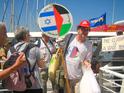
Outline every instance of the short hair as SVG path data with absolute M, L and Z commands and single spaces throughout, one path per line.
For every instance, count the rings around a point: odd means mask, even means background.
M 77 30 L 82 29 L 80 30 L 85 31 L 89 32 L 90 31 L 90 27 L 85 27 L 79 26 L 78 25 Z
M 15 38 L 19 43 L 19 41 L 23 41 L 27 33 L 28 34 L 29 34 L 29 30 L 24 27 L 18 27 L 15 32 Z
M 122 35 L 123 35 L 123 31 L 117 31 L 116 34 L 117 32 L 117 36 Z
M 3 31 L 7 32 L 6 31 L 6 27 L 5 23 L 1 22 L 0 23 L 0 32 Z
M 48 34 L 42 33 L 42 37 L 44 38 L 45 37 L 50 38 L 50 36 L 46 35 Z

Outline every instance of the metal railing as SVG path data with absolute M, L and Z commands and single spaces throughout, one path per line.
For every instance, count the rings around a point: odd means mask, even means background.
M 101 92 L 104 93 L 124 93 L 124 66 L 110 66 L 106 65 L 106 66 L 100 68 L 99 77 L 99 83 L 101 87 Z

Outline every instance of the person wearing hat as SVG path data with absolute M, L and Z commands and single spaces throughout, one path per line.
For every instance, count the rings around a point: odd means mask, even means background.
M 16 64 L 14 64 L 8 68 L 1 71 L 0 72 L 0 80 L 1 80 L 6 77 L 8 76 L 13 72 L 19 68 L 17 67 L 19 67 L 25 62 L 25 58 L 24 55 L 25 57 L 24 53 L 20 53 L 20 55 L 17 59 L 15 63 Z M 6 58 L 6 55 L 3 49 L 5 43 L 7 39 L 6 29 L 6 25 L 2 22 L 0 22 L 0 62 L 4 62 L 2 61 L 4 60 L 5 62 Z M 1 64 L 3 63 L 0 63 Z
M 71 93 L 77 93 L 74 91 L 78 90 L 75 88 L 78 83 L 79 85 L 78 81 L 79 82 L 83 75 L 82 69 L 83 67 L 84 66 L 88 68 L 92 67 L 91 66 L 90 61 L 91 63 L 92 53 L 92 45 L 91 43 L 87 41 L 88 32 L 90 31 L 90 25 L 89 21 L 85 20 L 81 21 L 79 25 L 77 27 L 77 34 L 75 38 L 73 40 L 68 47 L 65 60 L 66 60 L 66 63 L 68 76 L 69 82 L 70 80 Z

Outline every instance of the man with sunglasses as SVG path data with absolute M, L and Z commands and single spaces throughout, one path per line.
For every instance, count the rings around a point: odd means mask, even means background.
M 66 67 L 67 65 L 68 78 L 70 82 L 70 86 L 72 91 L 70 92 L 73 93 L 77 93 L 74 91 L 78 89 L 75 88 L 78 83 L 82 77 L 83 73 L 82 70 L 83 66 L 86 66 L 87 68 L 91 67 L 91 64 L 90 64 L 92 56 L 92 44 L 86 40 L 86 39 L 88 35 L 89 30 L 90 32 L 90 25 L 89 21 L 85 20 L 82 20 L 84 21 L 80 21 L 82 22 L 78 25 L 77 30 L 78 33 L 74 39 L 70 44 L 68 47 L 66 57 Z

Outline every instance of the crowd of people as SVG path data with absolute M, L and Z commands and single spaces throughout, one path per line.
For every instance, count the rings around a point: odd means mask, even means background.
M 54 43 L 54 42 L 51 41 L 49 36 L 47 36 L 44 32 L 41 36 L 41 38 L 34 42 L 35 47 L 31 48 L 29 51 L 28 57 L 26 58 L 25 53 L 22 52 L 26 45 L 31 43 L 30 40 L 30 31 L 24 27 L 21 27 L 21 26 L 15 30 L 15 36 L 16 42 L 9 47 L 14 47 L 16 50 L 17 48 L 20 55 L 14 64 L 8 68 L 1 71 L 0 72 L 0 78 L 1 80 L 7 77 L 12 73 L 25 64 L 26 60 L 27 59 L 29 60 L 29 63 L 31 67 L 34 67 L 34 72 L 35 84 L 34 82 L 31 88 L 28 88 L 24 91 L 12 91 L 15 93 L 47 93 L 47 87 L 48 73 L 49 65 L 52 55 L 52 54 L 56 53 L 57 49 Z M 79 85 L 80 81 L 83 76 L 83 72 L 82 69 L 85 65 L 86 68 L 91 68 L 92 50 L 92 45 L 87 39 L 88 33 L 90 30 L 90 25 L 89 21 L 85 20 L 83 20 L 77 27 L 77 34 L 76 36 L 71 42 L 68 46 L 66 52 L 65 59 L 67 71 L 67 75 L 66 79 L 69 81 L 71 93 L 80 93 L 76 91 L 79 89 L 75 86 Z M 5 24 L 1 22 L 0 25 L 0 61 L 2 60 L 6 61 L 11 55 L 12 54 L 10 50 L 10 48 L 6 49 L 4 48 L 6 47 L 5 45 L 7 41 L 7 35 L 6 26 Z M 53 91 L 55 87 L 54 86 L 55 82 L 50 82 L 52 83 Z M 61 91 L 58 92 L 61 93 Z M 25 68 L 28 69 L 30 68 Z

